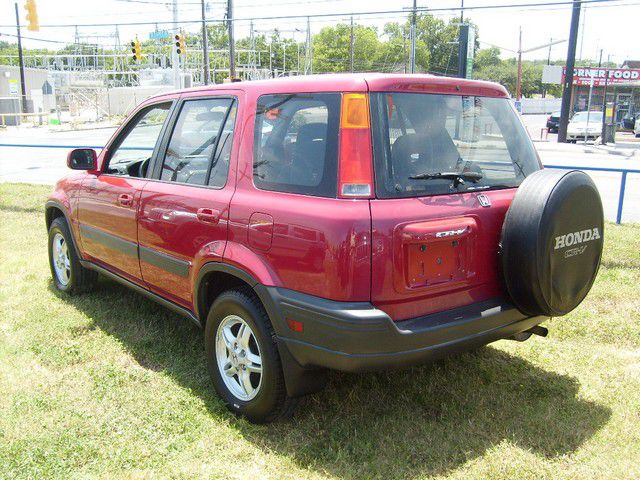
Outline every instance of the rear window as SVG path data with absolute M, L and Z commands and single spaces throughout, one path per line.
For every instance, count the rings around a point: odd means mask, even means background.
M 314 94 L 266 95 L 259 98 L 257 107 L 254 137 L 254 158 L 253 173 L 255 185 L 260 189 L 327 197 L 335 197 L 337 176 L 337 151 L 340 105 L 340 93 L 316 93 Z
M 376 93 L 371 95 L 376 184 L 377 197 L 391 198 L 445 194 L 456 192 L 516 187 L 531 173 L 540 168 L 536 154 L 531 142 L 508 99 L 484 97 L 407 93 Z M 454 182 L 449 178 L 414 178 L 438 173 L 445 174 L 466 173 L 472 179 L 463 179 L 464 183 Z

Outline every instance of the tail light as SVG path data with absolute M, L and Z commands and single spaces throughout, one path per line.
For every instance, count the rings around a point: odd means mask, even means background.
M 372 198 L 373 192 L 372 148 L 371 141 L 369 105 L 368 95 L 360 93 L 345 93 L 342 98 L 340 126 L 339 167 L 339 196 L 343 198 Z

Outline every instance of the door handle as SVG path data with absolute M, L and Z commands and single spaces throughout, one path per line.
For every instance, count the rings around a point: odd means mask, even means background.
M 197 217 L 200 222 L 212 224 L 217 224 L 219 220 L 220 215 L 220 211 L 214 209 L 208 208 L 201 208 L 197 210 Z
M 123 206 L 131 206 L 133 203 L 133 196 L 132 196 L 128 194 L 120 194 L 118 197 L 118 203 Z

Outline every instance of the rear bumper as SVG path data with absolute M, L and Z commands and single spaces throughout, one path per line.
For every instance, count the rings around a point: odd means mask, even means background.
M 528 317 L 500 299 L 486 301 L 447 311 L 399 322 L 395 322 L 381 310 L 366 302 L 337 302 L 275 287 L 261 287 L 262 298 L 267 297 L 266 307 L 272 320 L 280 344 L 285 347 L 301 367 L 325 367 L 338 370 L 354 372 L 404 367 L 422 363 L 453 353 L 489 343 L 529 329 L 549 318 L 541 316 Z M 304 328 L 302 332 L 294 332 L 287 325 L 286 318 L 303 322 Z
M 567 133 L 567 139 L 572 140 L 584 140 L 585 136 L 585 134 L 583 133 Z M 594 133 L 595 132 L 591 132 L 586 134 L 587 140 L 588 139 L 594 139 L 598 138 L 601 134 L 600 132 Z

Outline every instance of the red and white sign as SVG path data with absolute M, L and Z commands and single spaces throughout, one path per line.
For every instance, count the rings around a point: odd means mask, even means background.
M 590 85 L 592 75 L 594 86 L 604 86 L 605 82 L 609 84 L 640 83 L 640 69 L 621 69 L 599 68 L 578 67 L 574 69 L 573 85 Z M 563 77 L 562 81 L 564 82 L 566 69 L 563 68 Z

